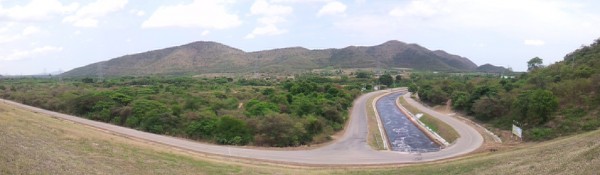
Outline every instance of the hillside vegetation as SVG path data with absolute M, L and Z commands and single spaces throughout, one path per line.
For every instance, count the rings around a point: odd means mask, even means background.
M 201 41 L 179 46 L 124 56 L 101 62 L 77 68 L 62 74 L 62 76 L 73 77 L 81 77 L 102 75 L 109 76 L 163 75 L 190 75 L 206 73 L 242 73 L 255 72 L 287 74 L 308 71 L 312 69 L 320 69 L 329 67 L 340 68 L 371 68 L 375 67 L 388 68 L 396 67 L 411 68 L 422 70 L 453 71 L 474 71 L 478 66 L 466 58 L 440 51 L 432 51 L 415 44 L 408 44 L 398 41 L 391 41 L 375 46 L 352 46 L 340 49 L 311 50 L 299 47 L 286 48 L 252 52 L 247 52 L 218 43 Z
M 88 78 L 59 81 L 55 79 L 35 79 L 25 78 L 0 80 L 0 97 L 42 108 L 154 133 L 170 135 L 222 144 L 241 145 L 273 146 L 280 147 L 306 145 L 328 141 L 331 135 L 342 129 L 347 118 L 347 112 L 356 96 L 360 94 L 361 85 L 355 85 L 363 79 L 337 79 L 321 78 L 309 75 L 290 80 L 277 80 L 217 78 L 212 79 L 183 77 L 128 77 L 114 78 L 98 81 Z
M 525 130 L 525 138 L 529 140 L 540 140 L 553 138 L 564 135 L 597 129 L 600 125 L 600 39 L 588 46 L 584 46 L 567 55 L 564 60 L 548 66 L 543 66 L 543 60 L 537 57 L 528 61 L 529 71 L 514 78 L 502 78 L 497 75 L 448 75 L 426 74 L 413 74 L 411 78 L 413 82 L 409 89 L 414 92 L 418 92 L 420 99 L 428 103 L 436 105 L 450 103 L 454 109 L 462 111 L 474 116 L 481 121 L 490 123 L 500 128 L 509 129 L 513 121 L 517 121 Z
M 0 103 L 0 162 L 0 174 L 212 174 L 368 174 L 388 174 L 392 175 L 407 174 L 415 175 L 448 174 L 594 174 L 600 171 L 600 130 L 536 144 L 526 144 L 507 150 L 500 150 L 496 152 L 480 153 L 456 160 L 418 165 L 373 167 L 301 167 L 260 163 L 256 161 L 235 160 L 228 158 L 213 157 L 170 148 L 148 142 L 129 139 L 70 122 L 58 120 L 45 115 L 27 111 Z

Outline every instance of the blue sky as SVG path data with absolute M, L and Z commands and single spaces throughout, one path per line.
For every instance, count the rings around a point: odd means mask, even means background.
M 352 45 L 359 46 L 377 45 L 389 40 L 397 40 L 409 43 L 416 43 L 430 49 L 441 50 L 467 57 L 479 65 L 487 63 L 510 67 L 517 71 L 526 71 L 526 61 L 538 55 L 548 64 L 562 59 L 564 55 L 580 47 L 591 43 L 600 37 L 600 7 L 599 1 L 513 0 L 404 0 L 400 1 L 384 0 L 243 0 L 181 0 L 159 1 L 135 0 L 97 0 L 81 1 L 59 0 L 0 0 L 0 74 L 10 75 L 48 73 L 68 70 L 89 64 L 125 55 L 184 44 L 195 41 L 215 41 L 247 51 L 255 51 L 286 47 L 302 46 L 310 49 L 339 48 Z

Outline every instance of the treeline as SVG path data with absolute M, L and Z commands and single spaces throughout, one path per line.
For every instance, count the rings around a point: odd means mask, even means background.
M 222 144 L 272 146 L 285 147 L 319 143 L 329 140 L 331 135 L 342 129 L 347 117 L 347 110 L 352 104 L 353 99 L 361 93 L 356 84 L 358 80 L 345 80 L 308 76 L 301 76 L 294 80 L 281 80 L 216 78 L 168 77 L 124 77 L 110 78 L 100 81 L 89 78 L 59 81 L 50 79 L 5 79 L 0 81 L 0 95 L 4 98 L 47 109 L 150 132 L 200 140 Z
M 530 71 L 516 76 L 482 75 L 436 74 L 414 74 L 410 77 L 413 83 L 408 87 L 410 91 L 417 92 L 420 99 L 425 102 L 437 105 L 450 103 L 454 109 L 464 112 L 475 117 L 480 121 L 492 124 L 499 128 L 510 129 L 513 120 L 523 124 L 526 139 L 537 140 L 548 139 L 567 134 L 596 129 L 600 126 L 600 117 L 599 113 L 600 97 L 600 40 L 596 40 L 592 45 L 583 47 L 567 55 L 563 61 L 544 67 L 542 59 L 536 57 L 527 62 Z

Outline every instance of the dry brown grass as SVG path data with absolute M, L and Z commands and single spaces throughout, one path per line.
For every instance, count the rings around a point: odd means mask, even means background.
M 371 147 L 372 148 L 376 150 L 385 150 L 384 146 L 380 131 L 377 123 L 377 119 L 375 115 L 375 110 L 372 104 L 377 96 L 374 96 L 368 100 L 366 104 L 367 106 L 367 117 L 368 129 L 367 142 Z
M 257 162 L 250 163 L 238 160 L 204 155 L 170 148 L 162 145 L 126 138 L 85 126 L 14 108 L 0 103 L 0 174 L 597 174 L 600 170 L 600 130 L 545 142 L 524 144 L 511 149 L 494 152 L 480 153 L 456 159 L 418 165 L 400 166 L 384 166 L 376 168 L 354 167 L 329 168 L 325 167 L 317 168 L 269 164 Z

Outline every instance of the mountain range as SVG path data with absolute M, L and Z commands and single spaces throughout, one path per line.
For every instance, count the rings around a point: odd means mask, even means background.
M 478 66 L 467 58 L 451 54 L 441 50 L 432 51 L 416 44 L 408 44 L 403 42 L 392 40 L 376 46 L 351 46 L 339 49 L 318 49 L 312 50 L 301 47 L 293 47 L 252 52 L 248 52 L 219 43 L 208 41 L 199 41 L 179 46 L 123 56 L 77 68 L 64 73 L 61 75 L 74 77 L 103 75 L 108 76 L 114 76 L 163 75 L 193 74 L 212 73 L 244 73 L 257 71 L 271 73 L 283 73 L 298 72 L 329 67 L 340 68 L 391 68 L 395 67 L 422 70 L 460 72 L 477 71 Z

